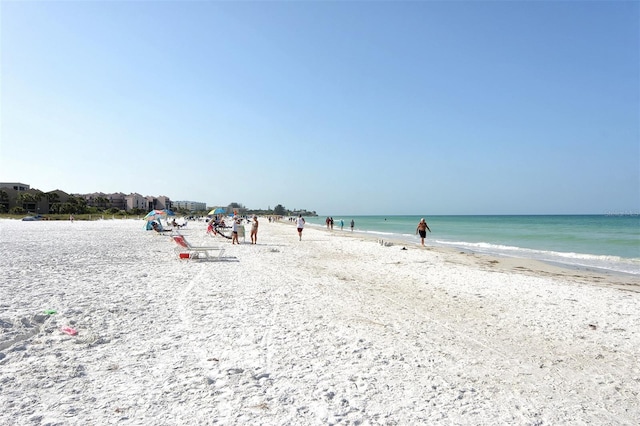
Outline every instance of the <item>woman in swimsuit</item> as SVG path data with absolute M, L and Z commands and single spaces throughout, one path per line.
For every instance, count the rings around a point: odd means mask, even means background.
M 251 230 L 250 236 L 251 240 L 251 244 L 257 244 L 257 239 L 258 223 L 257 216 L 254 215 Z

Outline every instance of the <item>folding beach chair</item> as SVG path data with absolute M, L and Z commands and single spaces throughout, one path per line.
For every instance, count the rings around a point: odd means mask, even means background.
M 182 255 L 179 257 L 183 257 L 182 254 L 187 254 L 189 259 L 220 259 L 224 252 L 224 248 L 220 247 L 206 246 L 193 246 L 187 241 L 183 235 L 173 235 L 172 237 L 178 246 L 176 250 Z M 213 251 L 217 251 L 219 252 L 217 256 L 210 256 L 209 252 Z

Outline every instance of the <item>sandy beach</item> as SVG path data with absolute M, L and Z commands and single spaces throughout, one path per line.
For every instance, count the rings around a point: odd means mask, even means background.
M 640 423 L 640 284 L 635 276 L 612 276 L 558 268 L 526 260 L 493 258 L 411 245 L 385 245 L 358 235 L 307 227 L 300 242 L 293 224 L 261 220 L 258 244 L 231 245 L 229 240 L 207 236 L 205 223 L 191 222 L 181 233 L 193 244 L 225 247 L 221 261 L 179 259 L 170 236 L 143 230 L 142 220 L 106 220 L 91 222 L 25 222 L 0 219 L 0 424 L 25 425 L 210 425 L 322 425 L 326 424 L 397 425 L 553 425 L 562 424 L 635 425 Z M 61 331 L 66 326 L 78 331 L 74 336 Z

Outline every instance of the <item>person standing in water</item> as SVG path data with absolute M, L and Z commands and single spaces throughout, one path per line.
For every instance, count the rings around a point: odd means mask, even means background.
M 426 233 L 427 229 L 430 233 L 431 231 L 426 222 L 424 218 L 422 218 L 419 223 L 416 229 L 416 234 L 420 233 L 419 234 L 421 239 L 421 245 L 424 246 L 424 241 L 426 237 Z

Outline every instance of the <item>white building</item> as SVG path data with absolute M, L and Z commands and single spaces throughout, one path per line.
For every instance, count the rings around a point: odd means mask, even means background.
M 188 210 L 192 212 L 199 211 L 203 211 L 207 209 L 206 203 L 202 202 L 190 201 L 173 201 L 172 204 L 174 209 L 184 209 Z
M 148 199 L 140 194 L 136 193 L 131 193 L 131 194 L 124 196 L 125 203 L 126 207 L 126 210 L 139 209 L 145 210 L 149 210 L 149 204 Z

